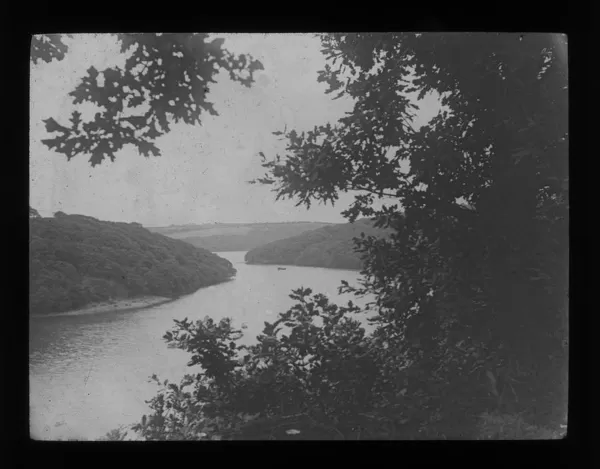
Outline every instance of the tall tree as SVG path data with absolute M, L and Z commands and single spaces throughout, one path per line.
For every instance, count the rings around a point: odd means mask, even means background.
M 191 125 L 200 123 L 202 112 L 218 115 L 211 102 L 207 100 L 207 94 L 216 74 L 221 70 L 227 70 L 231 79 L 248 87 L 252 84 L 254 72 L 263 68 L 261 63 L 245 55 L 236 56 L 223 48 L 224 39 L 209 40 L 208 34 L 116 34 L 122 53 L 128 54 L 124 68 L 114 67 L 99 71 L 93 67 L 69 95 L 76 105 L 87 101 L 100 108 L 92 121 L 83 122 L 81 112 L 74 110 L 68 123 L 59 124 L 52 116 L 45 120 L 47 131 L 57 136 L 42 141 L 50 149 L 63 154 L 69 159 L 80 154 L 90 155 L 89 162 L 93 167 L 107 158 L 114 162 L 116 152 L 128 144 L 135 145 L 141 155 L 161 155 L 154 143 L 156 139 L 170 130 L 170 125 L 181 121 Z M 31 52 L 31 62 L 62 60 L 68 52 L 68 47 L 60 35 L 33 37 Z
M 527 368 L 533 374 L 540 368 L 548 372 L 555 391 L 560 375 L 552 372 L 564 333 L 567 277 L 568 150 L 566 37 L 547 34 L 480 34 L 334 34 L 322 36 L 323 51 L 329 60 L 318 79 L 329 84 L 329 91 L 355 99 L 355 109 L 334 126 L 328 125 L 300 134 L 294 130 L 285 133 L 287 154 L 268 160 L 262 155 L 267 174 L 257 182 L 273 185 L 278 198 L 288 197 L 308 206 L 315 200 L 334 203 L 340 192 L 358 191 L 354 203 L 344 214 L 351 222 L 359 216 L 376 216 L 379 224 L 398 230 L 389 240 L 364 239 L 358 242 L 368 258 L 361 289 L 376 294 L 381 338 L 393 342 L 421 364 L 417 368 L 434 384 L 438 375 L 442 386 L 457 381 L 468 361 L 475 370 L 476 355 L 489 357 L 483 377 L 493 395 L 501 393 L 498 383 Z M 415 108 L 405 93 L 414 92 L 421 98 L 433 90 L 440 94 L 444 108 L 425 126 L 414 130 L 411 121 Z M 512 395 L 539 397 L 544 385 L 530 380 Z M 391 200 L 380 211 L 373 208 L 375 199 Z M 455 344 L 468 345 L 469 354 L 456 351 Z M 455 362 L 451 367 L 442 357 L 451 355 Z M 432 393 L 444 394 L 439 387 L 432 386 Z M 408 172 L 399 163 L 409 162 Z

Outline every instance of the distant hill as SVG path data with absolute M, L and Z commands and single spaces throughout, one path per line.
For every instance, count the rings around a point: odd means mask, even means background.
M 103 221 L 83 215 L 68 215 L 58 212 L 53 219 L 30 215 L 30 312 L 38 314 L 67 311 L 85 306 L 91 303 L 111 299 L 151 296 L 175 297 L 193 292 L 202 287 L 225 281 L 235 275 L 236 271 L 230 262 L 206 250 L 197 248 L 185 242 L 151 232 L 136 223 L 119 223 Z
M 147 230 L 176 239 L 183 240 L 197 247 L 214 252 L 241 251 L 247 251 L 271 242 L 291 237 L 309 231 L 328 226 L 336 226 L 336 224 L 319 222 L 288 222 L 284 223 L 218 224 L 186 225 L 163 227 L 148 227 Z
M 368 219 L 361 219 L 354 223 L 338 224 L 324 227 L 295 236 L 269 243 L 251 250 L 245 255 L 245 261 L 250 264 L 273 264 L 305 266 L 359 270 L 362 264 L 359 254 L 355 252 L 353 238 L 359 237 L 363 231 L 367 235 L 384 237 L 387 231 L 372 227 L 373 223 Z

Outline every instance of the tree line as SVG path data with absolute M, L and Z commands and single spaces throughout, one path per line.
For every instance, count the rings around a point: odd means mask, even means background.
M 113 299 L 138 297 L 146 295 L 162 296 L 171 298 L 190 293 L 202 287 L 225 281 L 235 274 L 235 270 L 230 262 L 202 249 L 196 248 L 184 242 L 151 233 L 136 223 L 117 223 L 101 221 L 91 217 L 57 212 L 53 218 L 30 215 L 30 313 L 41 314 L 68 311 L 95 302 Z

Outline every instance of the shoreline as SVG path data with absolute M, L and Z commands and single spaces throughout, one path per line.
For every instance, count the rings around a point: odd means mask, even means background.
M 183 295 L 179 297 L 173 298 L 157 296 L 148 296 L 129 298 L 93 303 L 81 308 L 69 311 L 59 312 L 44 314 L 29 314 L 30 319 L 36 319 L 50 317 L 77 316 L 83 315 L 104 313 L 109 312 L 129 312 L 152 307 L 176 301 L 186 295 Z M 206 288 L 235 280 L 235 275 L 224 280 L 211 285 L 207 285 L 201 288 Z
M 30 315 L 30 318 L 37 318 L 84 315 L 102 313 L 114 311 L 119 312 L 127 312 L 156 306 L 178 300 L 173 298 L 154 296 L 146 296 L 144 297 L 130 298 L 94 303 L 79 309 L 63 312 Z
M 333 270 L 339 270 L 355 272 L 359 272 L 363 269 L 355 269 L 336 267 L 312 266 L 307 265 L 291 264 L 282 264 L 270 263 L 248 262 L 243 262 L 247 265 L 262 266 L 269 266 L 291 267 L 314 268 Z

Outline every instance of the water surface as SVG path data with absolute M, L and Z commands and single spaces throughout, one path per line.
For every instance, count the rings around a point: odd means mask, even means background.
M 326 294 L 337 303 L 351 299 L 358 305 L 367 302 L 348 295 L 337 295 L 337 289 L 342 279 L 354 284 L 359 274 L 354 271 L 288 266 L 283 272 L 274 265 L 248 265 L 243 262 L 245 252 L 217 253 L 230 260 L 238 271 L 235 280 L 206 288 L 173 302 L 136 311 L 124 312 L 113 311 L 95 314 L 36 318 L 30 321 L 30 425 L 32 438 L 41 439 L 76 438 L 95 439 L 122 424 L 134 423 L 149 410 L 145 401 L 155 395 L 157 387 L 147 379 L 155 372 L 160 379 L 178 380 L 191 369 L 186 364 L 190 355 L 180 350 L 168 349 L 161 336 L 173 326 L 173 320 L 187 317 L 192 320 L 210 316 L 216 320 L 230 316 L 238 327 L 244 322 L 248 327 L 242 342 L 251 343 L 262 330 L 265 321 L 274 321 L 277 313 L 286 311 L 295 302 L 289 298 L 291 290 L 301 286 Z

